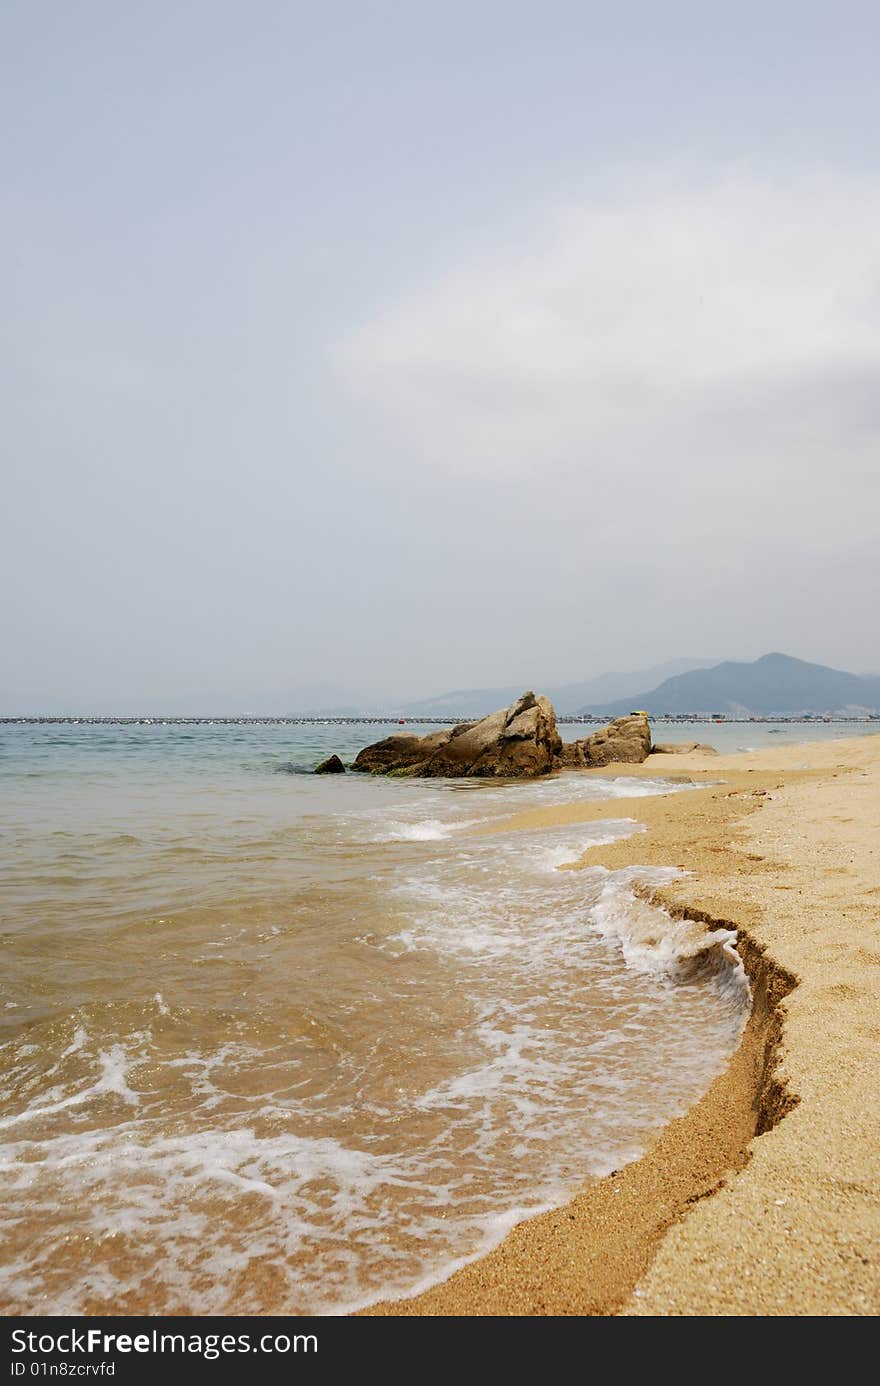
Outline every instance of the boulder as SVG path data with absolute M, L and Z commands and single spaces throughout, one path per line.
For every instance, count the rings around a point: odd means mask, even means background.
M 617 719 L 578 744 L 582 749 L 585 764 L 588 768 L 606 765 L 613 762 L 626 763 L 642 763 L 651 751 L 651 734 L 647 714 L 635 713 Z
M 562 769 L 584 769 L 586 765 L 582 741 L 564 743 L 561 750 L 559 764 Z
M 652 748 L 652 753 L 667 754 L 688 754 L 694 752 L 713 755 L 718 755 L 716 748 L 707 744 L 692 742 L 684 742 L 680 743 L 655 743 Z
M 448 740 L 453 733 L 449 729 L 421 737 L 411 733 L 396 734 L 363 748 L 358 754 L 352 766 L 353 770 L 368 771 L 375 774 L 385 774 L 418 766 L 430 753 L 428 743 L 435 741 L 438 745 Z
M 392 736 L 361 751 L 354 762 L 354 769 L 379 773 L 416 775 L 428 777 L 531 777 L 545 774 L 557 767 L 562 744 L 552 704 L 544 697 L 527 691 L 512 705 L 477 721 L 463 723 L 453 728 L 421 737 L 406 735 Z
M 338 755 L 334 754 L 319 764 L 315 769 L 315 774 L 332 774 L 345 773 L 345 768 L 341 760 Z

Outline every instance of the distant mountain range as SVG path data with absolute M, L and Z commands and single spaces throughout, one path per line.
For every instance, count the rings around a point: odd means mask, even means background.
M 634 709 L 643 709 L 654 715 L 719 712 L 727 716 L 758 716 L 808 713 L 813 715 L 840 712 L 880 712 L 880 676 L 859 676 L 773 652 L 751 663 L 725 662 L 711 668 L 693 669 L 668 678 L 648 691 L 607 700 L 585 699 L 578 711 L 612 717 L 623 715 Z
M 725 662 L 709 667 L 706 659 L 680 658 L 638 671 L 609 673 L 576 683 L 548 687 L 539 678 L 534 691 L 547 694 L 559 715 L 618 716 L 640 707 L 655 715 L 720 712 L 726 716 L 880 711 L 880 675 L 860 676 L 776 653 L 751 662 Z M 523 691 L 521 684 L 456 690 L 431 698 L 399 704 L 393 696 L 364 696 L 353 688 L 316 682 L 280 691 L 255 694 L 220 692 L 141 697 L 138 701 L 57 694 L 29 698 L 0 695 L 0 716 L 18 715 L 337 716 L 408 716 L 469 721 L 512 703 Z
M 588 702 L 629 698 L 639 690 L 674 675 L 706 666 L 707 660 L 680 658 L 638 671 L 607 673 L 582 682 L 556 686 L 535 685 L 535 691 L 545 694 L 553 703 L 558 715 L 572 715 Z M 511 703 L 524 691 L 520 685 L 457 690 L 435 697 L 405 704 L 401 709 L 402 715 L 467 719 L 485 715 Z

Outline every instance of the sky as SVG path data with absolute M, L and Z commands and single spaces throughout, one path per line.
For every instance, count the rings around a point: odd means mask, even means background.
M 282 713 L 324 695 L 398 700 L 488 684 L 551 685 L 682 656 L 753 659 L 772 649 L 859 672 L 880 670 L 880 179 L 877 67 L 880 9 L 875 3 L 681 3 L 449 0 L 439 3 L 152 0 L 151 5 L 6 1 L 0 12 L 0 231 L 2 466 L 0 525 L 0 713 L 219 709 L 222 703 Z

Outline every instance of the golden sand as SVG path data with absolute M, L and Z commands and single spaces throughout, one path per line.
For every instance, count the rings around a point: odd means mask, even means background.
M 577 865 L 677 865 L 690 873 L 658 897 L 671 911 L 736 928 L 756 1002 L 741 1045 L 726 1071 L 691 1112 L 669 1125 L 642 1159 L 579 1193 L 567 1206 L 517 1226 L 496 1250 L 414 1299 L 375 1306 L 369 1313 L 439 1315 L 633 1314 L 638 1315 L 875 1315 L 880 1309 L 880 824 L 880 735 L 727 756 L 655 756 L 640 767 L 614 767 L 615 773 L 685 775 L 707 786 L 677 796 L 639 799 L 626 807 L 648 830 L 640 836 L 589 850 Z M 510 831 L 619 816 L 621 802 L 559 805 L 519 815 L 494 829 Z

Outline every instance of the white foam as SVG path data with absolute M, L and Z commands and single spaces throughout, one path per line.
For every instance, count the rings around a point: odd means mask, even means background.
M 412 1299 L 446 1280 L 458 1271 L 480 1259 L 496 1248 L 513 1228 L 559 1206 L 558 1200 L 539 1203 L 531 1203 L 506 1209 L 475 1220 L 475 1227 L 481 1235 L 477 1247 L 467 1255 L 447 1258 L 435 1265 L 430 1273 L 407 1285 L 405 1291 L 395 1291 L 391 1288 L 380 1294 L 373 1294 L 353 1300 L 326 1313 L 336 1316 L 348 1316 L 388 1298 Z
M 417 1100 L 417 1105 L 423 1108 L 454 1106 L 475 1098 L 487 1100 L 506 1087 L 519 1115 L 526 1117 L 535 1115 L 535 1105 L 526 1095 L 529 1083 L 538 1082 L 543 1085 L 553 1081 L 555 1074 L 552 1063 L 541 1051 L 532 1026 L 525 1020 L 504 1027 L 491 1020 L 474 1027 L 475 1049 L 482 1049 L 489 1057 L 482 1063 L 432 1088 Z
M 140 1096 L 129 1087 L 126 1077 L 128 1062 L 124 1047 L 120 1045 L 113 1045 L 108 1052 L 99 1051 L 97 1058 L 101 1071 L 97 1079 L 86 1087 L 41 1105 L 26 1107 L 20 1112 L 8 1117 L 0 1118 L 0 1130 L 8 1129 L 22 1123 L 54 1115 L 69 1108 L 80 1106 L 103 1094 L 112 1094 L 120 1097 L 129 1104 L 138 1105 Z M 75 1052 L 75 1047 L 71 1046 L 64 1054 Z
M 547 805 L 645 797 L 683 792 L 696 786 L 660 779 L 645 779 L 627 776 L 597 777 L 565 773 L 536 781 L 500 783 L 440 781 L 428 787 L 420 785 L 417 792 L 411 782 L 397 782 L 393 816 L 389 818 L 386 804 L 347 812 L 337 821 L 360 841 L 441 841 L 478 824 L 487 824 L 512 814 Z
M 83 1026 L 77 1026 L 70 1044 L 65 1049 L 61 1054 L 59 1062 L 76 1053 L 80 1052 L 84 1049 L 87 1042 L 87 1034 Z
M 375 838 L 379 841 L 439 841 L 466 827 L 468 823 L 445 822 L 438 819 L 426 819 L 411 823 L 392 820 L 387 823 L 383 832 Z
M 527 806 L 528 800 L 538 804 L 589 802 L 677 794 L 697 787 L 692 784 L 659 778 L 648 778 L 633 776 L 594 776 L 572 771 L 545 780 L 508 787 L 511 799 L 521 798 L 524 803 L 515 806 L 509 802 L 504 805 L 508 811 Z
M 619 825 L 619 830 L 582 836 L 564 844 L 539 846 L 534 847 L 530 854 L 530 861 L 536 871 L 555 871 L 564 866 L 574 866 L 587 850 L 599 846 L 607 845 L 631 834 L 644 832 L 645 828 L 634 820 L 615 820 L 615 826 Z

